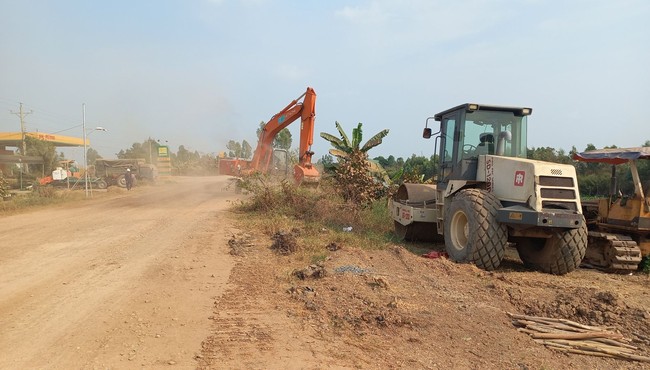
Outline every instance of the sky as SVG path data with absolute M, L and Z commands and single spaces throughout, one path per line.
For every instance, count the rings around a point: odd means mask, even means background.
M 383 144 L 369 151 L 370 156 L 432 156 L 434 141 L 421 138 L 426 118 L 459 104 L 472 103 L 530 107 L 528 146 L 582 151 L 587 145 L 628 147 L 639 146 L 650 140 L 650 122 L 643 108 L 650 100 L 650 2 L 646 0 L 442 0 L 289 1 L 283 0 L 0 0 L 0 131 L 20 131 L 19 102 L 24 105 L 27 130 L 81 137 L 84 105 L 86 128 L 105 127 L 107 132 L 92 131 L 87 138 L 103 158 L 115 158 L 116 153 L 148 138 L 167 143 L 174 152 L 180 146 L 206 154 L 224 151 L 229 140 L 246 141 L 256 146 L 256 128 L 312 86 L 317 94 L 314 146 L 314 161 L 326 154 L 331 145 L 319 136 L 322 131 L 337 135 L 336 120 L 349 133 L 361 121 L 365 140 L 384 129 L 390 130 Z M 299 121 L 289 126 L 296 148 L 299 140 Z M 82 148 L 64 150 L 68 158 L 83 156 Z

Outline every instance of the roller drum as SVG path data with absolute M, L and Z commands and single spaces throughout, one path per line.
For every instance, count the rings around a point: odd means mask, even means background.
M 418 208 L 435 208 L 438 194 L 435 185 L 425 184 L 414 184 L 406 183 L 401 185 L 396 193 L 393 197 L 393 200 L 402 204 Z M 444 241 L 444 237 L 438 234 L 435 222 L 414 222 L 406 226 L 394 220 L 395 234 L 400 240 L 434 242 L 440 242 Z

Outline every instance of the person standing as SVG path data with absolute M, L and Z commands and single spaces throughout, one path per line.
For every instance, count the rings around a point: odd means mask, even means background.
M 127 168 L 124 176 L 127 190 L 131 190 L 131 189 L 133 185 L 133 175 L 130 168 Z

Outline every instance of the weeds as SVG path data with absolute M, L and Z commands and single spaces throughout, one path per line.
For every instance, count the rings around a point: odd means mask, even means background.
M 640 266 L 641 271 L 646 274 L 650 274 L 650 256 L 645 256 L 642 260 Z
M 327 259 L 328 255 L 327 253 L 317 253 L 311 256 L 311 258 L 310 263 L 313 265 L 319 264 Z
M 30 192 L 22 192 L 5 199 L 5 201 L 0 202 L 0 214 L 9 214 L 23 211 L 27 209 L 80 201 L 86 200 L 85 192 L 63 189 L 58 189 L 48 186 L 40 186 L 35 188 Z M 99 194 L 94 196 L 100 196 Z
M 254 175 L 243 179 L 239 186 L 250 195 L 235 208 L 246 214 L 247 227 L 255 228 L 270 236 L 292 232 L 296 237 L 296 242 L 300 248 L 295 258 L 313 264 L 325 260 L 330 254 L 326 246 L 334 243 L 343 247 L 354 247 L 368 249 L 381 249 L 387 246 L 391 241 L 392 220 L 389 215 L 386 199 L 382 199 L 359 206 L 344 200 L 332 180 L 324 179 L 318 188 L 302 188 L 285 181 L 274 182 L 264 175 Z
M 0 173 L 0 198 L 4 199 L 10 195 L 9 192 L 9 185 L 4 176 L 1 170 Z
M 13 196 L 8 200 L 0 203 L 0 212 L 16 212 L 25 209 L 62 203 L 68 199 L 68 195 L 47 190 L 49 191 L 35 191 L 29 194 Z

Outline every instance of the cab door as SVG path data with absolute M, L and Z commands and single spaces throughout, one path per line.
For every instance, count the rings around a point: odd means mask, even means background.
M 441 122 L 440 148 L 439 157 L 440 163 L 438 177 L 441 181 L 446 183 L 449 177 L 459 160 L 458 148 L 460 141 L 460 130 L 458 129 L 461 121 L 461 114 L 460 110 L 455 112 L 451 112 L 442 117 Z

